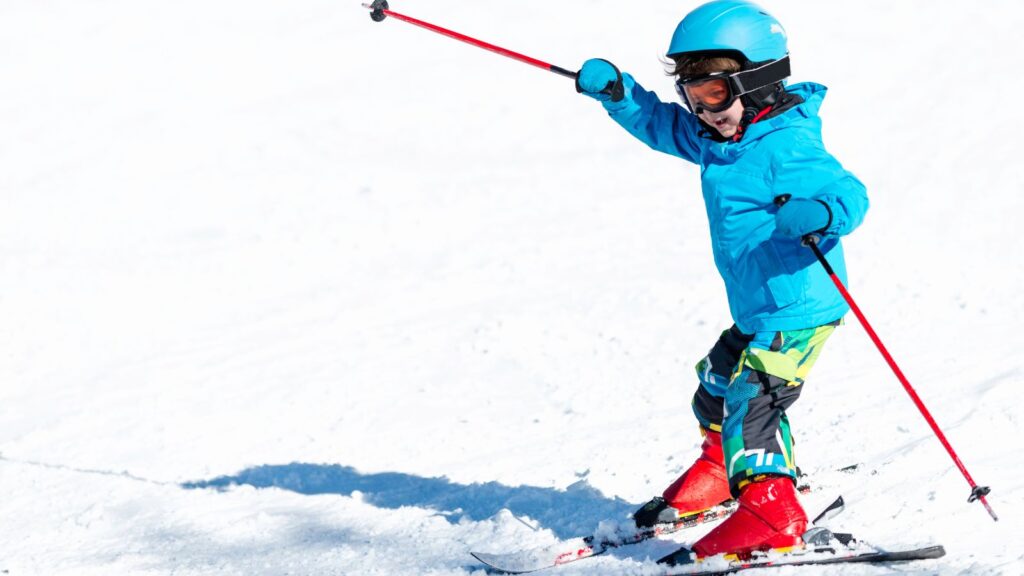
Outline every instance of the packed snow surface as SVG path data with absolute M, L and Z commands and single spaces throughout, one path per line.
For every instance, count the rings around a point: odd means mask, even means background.
M 604 521 L 623 519 L 690 465 L 700 440 L 688 403 L 697 383 L 693 367 L 731 321 L 713 262 L 697 169 L 635 142 L 565 78 L 390 19 L 374 24 L 356 0 L 89 0 L 3 0 L 0 17 L 0 573 L 13 575 L 222 574 L 266 575 L 381 574 L 483 575 L 469 551 L 508 552 L 589 533 Z M 801 464 L 816 488 L 803 501 L 812 513 L 841 493 L 849 507 L 831 526 L 893 548 L 943 543 L 949 554 L 942 560 L 888 567 L 845 566 L 840 574 L 1024 574 L 1024 497 L 1021 215 L 1024 207 L 1019 76 L 1014 71 L 1024 4 L 869 0 L 855 3 L 767 1 L 789 32 L 795 81 L 813 80 L 831 87 L 822 112 L 828 148 L 868 185 L 872 206 L 864 225 L 845 241 L 852 291 L 979 484 L 990 485 L 999 523 L 971 503 L 966 482 L 854 318 L 832 338 L 791 414 Z M 677 21 L 697 3 L 395 1 L 391 8 L 573 70 L 589 57 L 606 57 L 667 100 L 675 96 L 660 60 Z M 705 532 L 694 530 L 557 569 L 560 574 L 648 574 L 655 559 Z M 774 574 L 815 574 L 790 567 Z

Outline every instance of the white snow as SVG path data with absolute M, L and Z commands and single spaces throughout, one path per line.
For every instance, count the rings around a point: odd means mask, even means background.
M 730 322 L 721 282 L 713 266 L 696 168 L 649 150 L 607 119 L 599 105 L 575 93 L 571 81 L 390 19 L 378 25 L 356 1 L 4 0 L 0 11 L 0 574 L 210 574 L 484 574 L 468 551 L 506 552 L 584 534 L 660 492 L 694 458 L 699 439 L 688 405 L 696 383 L 693 366 Z M 979 483 L 991 486 L 998 524 L 967 499 L 968 486 L 853 317 L 829 343 L 792 415 L 800 462 L 818 489 L 804 499 L 810 512 L 843 493 L 849 505 L 833 526 L 892 547 L 944 543 L 949 553 L 942 561 L 888 567 L 846 566 L 841 574 L 1023 574 L 1024 456 L 1021 445 L 1022 200 L 1020 81 L 1015 71 L 1024 7 L 1010 3 L 869 0 L 855 3 L 765 2 L 789 31 L 795 81 L 815 80 L 831 87 L 823 112 L 828 147 L 869 186 L 872 207 L 866 222 L 846 243 L 853 293 Z M 588 57 L 607 57 L 668 99 L 674 94 L 659 62 L 676 22 L 697 2 L 634 5 L 610 0 L 485 2 L 393 2 L 391 8 L 573 70 Z M 560 568 L 561 575 L 650 573 L 652 560 L 703 533 L 698 530 Z M 775 574 L 815 574 L 791 567 Z

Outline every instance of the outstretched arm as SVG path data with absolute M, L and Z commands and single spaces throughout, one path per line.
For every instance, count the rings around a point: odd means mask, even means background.
M 696 117 L 677 104 L 661 102 L 655 94 L 644 89 L 628 74 L 620 73 L 616 67 L 606 60 L 594 59 L 586 61 L 577 76 L 577 90 L 586 95 L 601 101 L 609 116 L 635 137 L 653 149 L 682 158 L 694 163 L 700 163 L 699 132 L 701 128 Z

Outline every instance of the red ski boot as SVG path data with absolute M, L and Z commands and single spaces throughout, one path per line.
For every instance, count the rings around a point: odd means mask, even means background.
M 688 470 L 665 490 L 662 497 L 653 499 L 634 514 L 634 519 L 638 527 L 648 527 L 656 524 L 674 521 L 680 517 L 699 513 L 731 499 L 724 463 L 721 433 L 703 430 L 704 440 L 701 454 Z
M 752 482 L 741 488 L 738 510 L 724 522 L 694 544 L 693 550 L 700 558 L 723 553 L 745 554 L 755 550 L 764 550 L 802 546 L 803 541 L 801 537 L 807 528 L 807 517 L 797 499 L 797 494 L 793 481 L 787 477 L 772 476 Z
M 664 491 L 663 496 L 668 505 L 679 510 L 681 515 L 699 512 L 731 499 L 725 468 L 721 433 L 704 430 L 704 440 L 700 456 L 687 471 Z

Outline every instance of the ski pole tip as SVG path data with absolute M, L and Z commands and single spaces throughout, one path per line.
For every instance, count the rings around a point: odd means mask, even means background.
M 998 517 L 992 508 L 985 499 L 980 499 L 985 508 L 988 513 L 993 520 L 998 523 L 999 519 Z
M 981 502 L 990 516 L 991 516 L 993 520 L 998 522 L 998 518 L 994 511 L 988 502 L 986 496 L 991 493 L 991 489 L 987 486 L 974 486 L 971 495 L 968 500 L 969 503 L 976 501 L 976 500 Z
M 993 520 L 997 522 L 1000 520 L 992 508 L 983 496 L 980 500 L 984 506 L 986 510 Z

